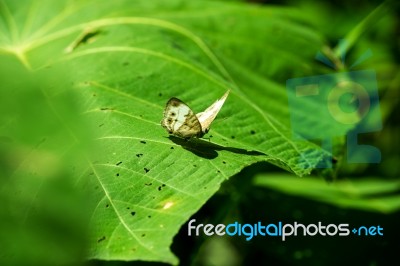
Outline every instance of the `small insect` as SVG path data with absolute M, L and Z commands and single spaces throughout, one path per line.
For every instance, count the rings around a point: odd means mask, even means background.
M 167 133 L 183 138 L 188 139 L 194 137 L 200 138 L 204 136 L 209 130 L 211 124 L 214 120 L 222 107 L 230 91 L 229 89 L 220 99 L 215 102 L 204 111 L 196 114 L 192 111 L 190 107 L 180 100 L 176 98 L 172 98 L 167 102 L 166 107 L 164 111 L 164 117 L 160 124 L 169 132 Z

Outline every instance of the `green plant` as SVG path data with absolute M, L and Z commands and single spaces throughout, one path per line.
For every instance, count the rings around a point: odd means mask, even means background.
M 23 213 L 4 220 L 10 225 L 14 221 L 22 221 L 20 226 L 27 232 L 38 231 L 23 219 L 43 219 L 49 223 L 59 215 L 59 205 L 68 217 L 79 217 L 74 221 L 59 222 L 59 227 L 75 224 L 80 228 L 73 234 L 55 229 L 67 242 L 54 251 L 54 257 L 48 258 L 46 253 L 47 241 L 21 260 L 54 262 L 80 258 L 79 247 L 74 245 L 83 239 L 79 233 L 88 219 L 88 253 L 85 258 L 104 260 L 142 260 L 176 264 L 179 260 L 170 250 L 171 243 L 181 226 L 219 190 L 222 183 L 248 166 L 265 161 L 298 176 L 310 175 L 320 163 L 330 159 L 331 154 L 310 141 L 293 139 L 284 82 L 289 78 L 335 72 L 313 60 L 319 50 L 338 60 L 338 52 L 327 45 L 323 31 L 313 26 L 314 21 L 295 8 L 283 7 L 262 7 L 244 3 L 203 1 L 93 1 L 0 1 L 0 46 L 2 85 L 2 150 L 2 173 L 5 177 L 2 194 L 10 209 L 14 209 L 17 203 L 28 209 Z M 174 95 L 187 103 L 197 112 L 203 110 L 225 92 L 229 87 L 232 91 L 208 135 L 210 140 L 202 139 L 186 141 L 168 136 L 160 124 L 165 103 Z M 357 55 L 367 45 L 381 52 L 373 65 L 378 73 L 395 71 L 397 64 L 388 60 L 390 49 L 362 41 L 352 54 Z M 375 20 L 370 19 L 347 35 L 352 47 Z M 25 248 L 11 246 L 15 239 L 11 235 L 4 240 L 10 254 L 24 253 Z M 255 186 L 273 186 L 270 175 L 262 174 L 255 179 Z M 391 82 L 398 84 L 398 76 L 389 75 L 381 87 L 391 94 Z M 342 165 L 343 138 L 338 138 L 335 143 L 335 154 Z M 296 183 L 310 185 L 298 190 L 303 192 L 318 180 L 310 179 L 311 184 L 284 178 L 288 188 Z M 399 209 L 398 196 L 388 206 L 377 209 L 390 212 Z M 338 176 L 336 169 L 315 172 L 330 179 Z M 382 105 L 388 117 L 395 104 L 389 101 Z M 309 116 L 306 122 L 321 126 L 324 122 Z M 30 240 L 20 239 L 18 243 L 29 243 L 41 238 L 33 234 Z M 355 173 L 359 170 L 342 166 L 341 173 Z M 388 13 L 385 4 L 374 16 Z M 33 170 L 23 165 L 27 160 L 36 166 Z M 314 102 L 316 110 L 326 103 Z M 43 227 L 47 235 L 53 236 L 53 231 Z M 353 125 L 339 129 L 345 132 L 351 130 Z M 31 215 L 30 208 L 38 210 L 37 216 Z M 55 207 L 43 203 L 54 200 Z M 62 205 L 71 198 L 76 200 L 70 204 Z M 80 205 L 83 195 L 88 203 Z M 371 206 L 363 201 L 360 206 Z M 5 256 L 5 262 L 14 260 Z

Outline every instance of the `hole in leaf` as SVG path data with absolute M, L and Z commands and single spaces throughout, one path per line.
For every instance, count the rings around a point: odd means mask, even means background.
M 136 212 L 132 211 L 131 214 L 133 216 L 135 216 Z
M 256 132 L 254 130 L 251 130 L 250 132 L 253 136 Z
M 97 39 L 98 35 L 102 33 L 102 31 L 98 30 L 90 29 L 86 29 L 79 35 L 77 39 L 72 42 L 65 50 L 65 51 L 69 53 L 73 51 L 78 48 L 78 47 L 83 45 L 92 43 Z
M 113 111 L 114 109 L 115 108 L 103 107 L 99 109 L 102 111 Z
M 138 157 L 138 158 L 144 155 L 141 153 L 135 155 Z
M 139 143 L 146 144 L 146 141 L 142 141 L 144 140 L 140 141 L 141 142 Z
M 145 173 L 148 173 L 150 170 L 151 169 L 145 168 L 144 169 Z
M 118 173 L 116 173 L 117 178 L 120 174 Z
M 116 164 L 117 166 L 123 163 L 122 162 L 121 160 L 120 162 L 119 162 Z

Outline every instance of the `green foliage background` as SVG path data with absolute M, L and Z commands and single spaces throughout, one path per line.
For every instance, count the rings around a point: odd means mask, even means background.
M 346 2 L 291 1 L 260 3 L 241 1 L 134 1 L 124 0 L 110 1 L 78 0 L 72 1 L 0 0 L 0 73 L 1 77 L 0 186 L 1 209 L 0 214 L 0 265 L 138 264 L 227 265 L 255 264 L 256 260 L 275 265 L 331 265 L 342 263 L 344 257 L 351 264 L 383 265 L 399 251 L 397 222 L 399 218 L 400 200 L 398 123 L 399 75 L 399 23 L 396 2 L 365 1 L 356 6 Z M 331 126 L 322 117 L 304 116 L 304 129 L 322 131 L 329 127 L 340 137 L 335 138 L 333 154 L 320 148 L 318 144 L 292 137 L 286 85 L 286 79 L 344 72 L 369 48 L 374 55 L 355 68 L 376 70 L 381 109 L 382 131 L 363 135 L 360 142 L 379 147 L 383 160 L 378 164 L 346 164 L 345 134 L 353 129 L 354 125 Z M 378 225 L 384 227 L 384 237 L 334 237 L 330 238 L 298 237 L 285 242 L 278 239 L 258 237 L 249 242 L 241 237 L 188 237 L 185 223 L 192 217 L 199 223 L 263 222 L 348 223 L 353 226 Z M 170 137 L 159 124 L 166 101 L 174 95 L 189 104 L 195 112 L 202 111 L 228 89 L 231 93 L 211 129 L 208 140 L 186 141 Z M 336 65 L 334 70 L 314 59 L 320 51 Z M 328 161 L 331 155 L 337 161 L 332 169 L 318 170 L 317 166 Z M 311 102 L 309 107 L 317 111 L 325 107 L 324 102 Z M 342 51 L 338 39 L 345 39 L 349 45 Z M 345 62 L 339 59 L 346 52 Z

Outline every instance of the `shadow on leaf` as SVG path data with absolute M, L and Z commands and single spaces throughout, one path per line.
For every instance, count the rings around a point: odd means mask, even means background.
M 194 138 L 187 140 L 177 137 L 170 135 L 168 138 L 176 144 L 180 145 L 185 149 L 200 157 L 208 159 L 215 159 L 218 155 L 218 151 L 224 150 L 227 151 L 239 154 L 248 155 L 255 155 L 257 156 L 262 155 L 266 155 L 267 154 L 257 151 L 249 151 L 244 149 L 231 147 L 226 147 L 201 139 Z

